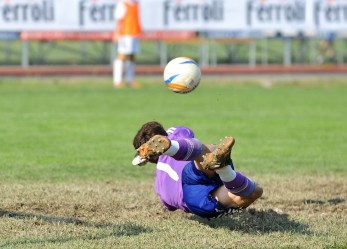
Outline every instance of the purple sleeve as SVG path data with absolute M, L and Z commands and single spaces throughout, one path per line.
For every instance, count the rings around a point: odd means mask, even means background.
M 174 126 L 176 127 L 172 127 L 167 130 L 168 136 L 169 139 L 173 139 L 176 140 L 180 138 L 195 138 L 194 133 L 190 128 L 182 126 Z
M 168 136 L 169 139 L 177 141 L 179 144 L 179 149 L 177 153 L 173 156 L 172 157 L 177 160 L 184 161 L 190 161 L 195 159 L 202 151 L 202 144 L 198 139 L 194 138 L 194 133 L 190 128 L 182 126 L 175 126 L 177 127 L 172 127 L 167 130 Z

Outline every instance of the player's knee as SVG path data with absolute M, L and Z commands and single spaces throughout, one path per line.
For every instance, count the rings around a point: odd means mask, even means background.
M 120 60 L 126 60 L 126 55 L 124 54 L 120 54 L 122 53 L 118 54 L 118 55 L 117 59 Z
M 256 187 L 253 193 L 249 196 L 245 198 L 241 198 L 244 200 L 240 203 L 239 208 L 243 207 L 243 208 L 247 207 L 257 200 L 257 199 L 261 197 L 263 193 L 263 189 L 261 187 L 257 186 Z
M 259 187 L 261 186 L 256 185 L 255 189 L 252 195 L 252 196 L 254 199 L 255 200 L 259 198 L 263 195 L 263 188 Z

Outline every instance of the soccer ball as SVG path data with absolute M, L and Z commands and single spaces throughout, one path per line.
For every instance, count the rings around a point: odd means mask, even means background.
M 178 57 L 171 60 L 166 66 L 164 70 L 164 80 L 167 87 L 171 90 L 176 93 L 188 93 L 192 91 L 199 85 L 201 77 L 201 72 L 200 68 L 196 62 L 192 59 L 187 57 Z

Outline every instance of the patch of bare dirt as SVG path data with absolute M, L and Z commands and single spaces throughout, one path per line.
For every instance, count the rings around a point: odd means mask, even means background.
M 190 216 L 180 211 L 169 212 L 164 209 L 154 192 L 152 182 L 111 182 L 106 183 L 82 184 L 62 184 L 58 185 L 48 184 L 31 184 L 27 185 L 11 184 L 0 184 L 0 197 L 2 201 L 0 209 L 0 216 L 11 217 L 22 219 L 35 217 L 49 222 L 59 219 L 64 222 L 78 223 L 85 219 L 94 222 L 120 221 L 125 219 L 142 220 L 147 219 L 154 220 L 178 218 Z M 264 188 L 264 193 L 263 197 L 247 209 L 246 213 L 249 217 L 264 216 L 264 212 L 282 214 L 294 214 L 302 216 L 309 215 L 330 215 L 347 218 L 347 185 L 344 178 L 328 177 L 306 177 L 289 179 L 276 176 L 269 176 L 258 180 Z

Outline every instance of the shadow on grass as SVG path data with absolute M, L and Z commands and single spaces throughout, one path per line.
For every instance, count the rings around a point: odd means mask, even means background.
M 226 216 L 222 218 L 214 219 L 208 221 L 201 218 L 197 216 L 191 216 L 191 219 L 196 220 L 209 226 L 215 228 L 226 227 L 232 230 L 239 231 L 245 233 L 255 233 L 259 234 L 260 233 L 264 234 L 274 232 L 286 232 L 302 234 L 310 234 L 309 226 L 290 219 L 288 214 L 278 213 L 271 209 L 264 211 L 258 211 L 254 209 L 245 209 L 230 216 Z
M 79 236 L 72 235 L 68 235 L 63 237 L 39 238 L 22 238 L 17 241 L 4 243 L 0 243 L 0 247 L 9 247 L 23 245 L 33 244 L 56 243 L 63 243 L 71 241 L 80 239 L 85 240 L 99 240 L 111 237 L 132 236 L 136 236 L 143 233 L 149 233 L 153 231 L 151 228 L 146 227 L 135 224 L 131 222 L 120 224 L 105 223 L 105 224 L 92 223 L 81 220 L 76 218 L 68 217 L 56 217 L 40 215 L 9 211 L 0 210 L 0 217 L 8 217 L 16 219 L 25 220 L 35 220 L 43 222 L 54 223 L 61 223 L 70 224 L 87 227 L 99 229 L 109 229 L 106 231 L 98 231 L 91 234 L 86 234 Z

